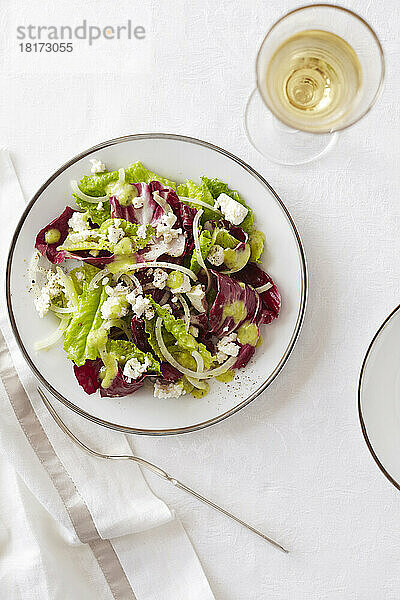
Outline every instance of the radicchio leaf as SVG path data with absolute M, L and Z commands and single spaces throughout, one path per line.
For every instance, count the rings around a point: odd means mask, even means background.
M 226 230 L 235 238 L 238 240 L 238 243 L 234 250 L 238 251 L 246 249 L 244 248 L 249 239 L 249 235 L 239 226 L 236 226 L 230 223 L 229 221 L 221 219 L 221 220 L 217 222 L 217 225 Z
M 99 359 L 94 360 L 88 360 L 81 366 L 74 365 L 74 372 L 77 380 L 79 384 L 84 390 L 87 394 L 91 394 L 95 393 L 100 386 L 99 372 L 103 362 Z
M 161 365 L 162 381 L 171 382 L 175 383 L 182 378 L 182 374 L 174 367 L 168 363 L 164 361 Z
M 68 205 L 63 212 L 55 219 L 46 226 L 37 234 L 35 246 L 40 252 L 44 256 L 53 264 L 60 264 L 66 257 L 66 251 L 57 251 L 57 247 L 63 243 L 67 236 L 69 231 L 68 222 L 72 216 L 76 211 L 70 207 Z M 54 228 L 60 232 L 60 237 L 58 241 L 50 244 L 46 242 L 45 238 L 46 232 Z
M 256 348 L 254 345 L 249 344 L 245 344 L 241 346 L 237 359 L 232 368 L 237 369 L 245 367 L 253 356 L 255 352 Z
M 258 295 L 250 286 L 235 280 L 228 276 L 212 270 L 212 272 L 216 279 L 217 287 L 217 294 L 208 316 L 212 333 L 219 337 L 228 335 L 238 329 L 241 325 L 247 321 L 253 322 L 257 324 L 260 322 L 260 313 L 261 303 Z
M 66 250 L 57 250 L 58 246 L 61 246 L 67 237 L 69 231 L 68 222 L 72 216 L 77 211 L 67 206 L 61 215 L 55 219 L 40 231 L 36 238 L 35 246 L 52 264 L 58 264 L 67 259 L 75 259 L 92 265 L 101 268 L 107 264 L 114 261 L 115 256 L 105 252 L 102 252 L 96 257 L 91 256 L 88 250 L 80 252 L 70 252 Z M 50 244 L 46 242 L 45 237 L 46 232 L 54 228 L 60 232 L 60 237 L 58 241 Z
M 145 379 L 149 375 L 145 374 L 135 380 L 131 380 L 124 375 L 121 367 L 118 362 L 118 371 L 110 386 L 106 388 L 100 387 L 100 395 L 103 397 L 117 397 L 126 396 L 132 394 L 142 387 Z
M 133 342 L 141 351 L 146 352 L 152 352 L 152 349 L 149 343 L 147 334 L 145 328 L 144 319 L 134 316 L 131 324 Z
M 255 288 L 259 287 L 267 283 L 271 283 L 272 287 L 259 295 L 262 303 L 262 307 L 260 323 L 268 324 L 277 317 L 278 317 L 281 306 L 281 296 L 276 286 L 270 276 L 265 272 L 255 263 L 251 262 L 246 265 L 241 271 L 232 275 L 236 279 L 241 281 Z

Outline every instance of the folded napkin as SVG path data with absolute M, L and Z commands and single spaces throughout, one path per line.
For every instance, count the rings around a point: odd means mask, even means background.
M 113 598 L 117 600 L 212 600 L 213 596 L 197 557 L 181 525 L 169 508 L 149 488 L 138 466 L 129 462 L 112 462 L 89 456 L 73 444 L 54 422 L 37 393 L 37 382 L 25 362 L 15 342 L 7 319 L 3 286 L 0 314 L 0 482 L 0 587 L 3 597 L 40 599 Z M 0 150 L 0 243 L 1 271 L 4 275 L 10 239 L 24 207 L 22 192 L 9 156 L 5 150 Z M 111 453 L 132 454 L 132 438 L 101 427 L 76 415 L 50 397 L 62 418 L 78 437 L 93 447 Z

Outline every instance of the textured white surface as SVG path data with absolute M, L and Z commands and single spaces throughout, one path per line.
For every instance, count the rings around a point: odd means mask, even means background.
M 196 547 L 217 600 L 332 600 L 394 600 L 399 598 L 398 575 L 400 564 L 400 493 L 380 474 L 361 437 L 356 406 L 356 386 L 362 358 L 375 329 L 398 302 L 400 287 L 398 268 L 400 258 L 398 193 L 400 154 L 399 133 L 399 4 L 393 0 L 376 3 L 349 0 L 346 5 L 361 13 L 376 29 L 386 51 L 387 77 L 384 92 L 374 110 L 360 123 L 341 135 L 337 147 L 319 163 L 291 169 L 269 164 L 249 146 L 242 128 L 243 107 L 254 83 L 254 60 L 259 43 L 270 24 L 297 2 L 272 0 L 200 1 L 166 0 L 148 3 L 152 68 L 139 78 L 125 73 L 40 76 L 16 73 L 3 81 L 0 99 L 0 143 L 9 146 L 26 195 L 31 195 L 48 175 L 72 155 L 101 140 L 120 135 L 146 131 L 167 131 L 200 137 L 225 147 L 250 163 L 270 181 L 290 209 L 303 237 L 310 269 L 310 296 L 305 325 L 297 346 L 282 375 L 263 396 L 234 417 L 213 428 L 181 437 L 134 440 L 142 453 L 276 536 L 293 550 L 288 557 L 274 551 L 252 535 L 177 491 L 156 482 L 158 492 L 178 511 Z M 114 3 L 88 0 L 79 10 L 77 1 L 67 3 L 74 18 L 95 11 L 117 19 L 140 14 L 140 2 Z M 41 3 L 31 2 L 31 7 L 45 11 Z

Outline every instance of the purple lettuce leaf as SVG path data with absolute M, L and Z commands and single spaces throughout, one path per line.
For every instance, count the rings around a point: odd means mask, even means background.
M 69 231 L 68 222 L 69 220 L 76 211 L 70 207 L 68 205 L 60 215 L 41 230 L 37 235 L 35 244 L 35 248 L 53 264 L 60 264 L 66 257 L 67 252 L 63 250 L 61 251 L 57 251 L 57 247 L 63 243 L 67 236 Z M 45 234 L 52 229 L 57 229 L 60 233 L 60 237 L 58 241 L 50 244 L 45 241 Z
M 241 346 L 237 359 L 232 368 L 237 369 L 245 367 L 253 356 L 255 352 L 256 348 L 254 345 L 249 344 L 245 344 Z
M 251 262 L 246 265 L 242 270 L 231 275 L 236 279 L 255 288 L 259 287 L 267 283 L 271 283 L 272 287 L 259 295 L 261 299 L 262 305 L 261 317 L 259 323 L 268 324 L 274 320 L 279 314 L 281 306 L 281 297 L 279 292 L 271 277 L 265 272 L 255 263 Z
M 68 222 L 72 215 L 77 211 L 67 206 L 61 215 L 55 219 L 40 231 L 36 238 L 35 246 L 40 252 L 44 256 L 53 264 L 58 264 L 67 259 L 72 259 L 79 260 L 100 268 L 113 261 L 116 256 L 102 251 L 99 256 L 95 257 L 91 256 L 88 250 L 80 252 L 70 252 L 66 250 L 57 251 L 57 247 L 63 244 L 69 232 Z M 50 244 L 46 242 L 45 237 L 46 232 L 52 229 L 57 229 L 60 233 L 60 239 L 55 243 Z
M 143 319 L 135 316 L 132 319 L 131 326 L 133 342 L 140 350 L 147 353 L 148 352 L 152 353 L 153 352 L 148 340 L 148 336 L 145 330 L 145 324 Z
M 194 247 L 193 230 L 193 221 L 197 211 L 193 208 L 184 204 L 178 197 L 175 191 L 171 189 L 165 189 L 160 192 L 160 194 L 169 204 L 177 218 L 177 223 L 174 227 L 180 227 L 185 234 L 186 240 L 184 253 L 189 252 Z
M 137 183 L 133 184 L 136 188 L 139 196 L 143 198 L 143 206 L 139 208 L 135 208 L 133 205 L 125 206 L 121 205 L 116 197 L 114 196 L 110 198 L 111 210 L 111 218 L 122 218 L 133 223 L 156 226 L 159 223 L 164 212 L 160 205 L 154 200 L 152 192 L 157 188 L 153 189 L 152 184 L 157 182 L 151 182 L 151 184 L 141 183 Z
M 174 367 L 168 363 L 164 361 L 161 365 L 162 381 L 171 382 L 175 383 L 182 378 L 182 373 L 181 373 Z
M 99 359 L 94 360 L 88 360 L 81 366 L 74 365 L 74 372 L 77 380 L 79 384 L 84 390 L 88 394 L 93 394 L 99 389 L 100 385 L 99 372 L 103 362 Z
M 145 379 L 149 375 L 144 374 L 139 378 L 135 380 L 131 380 L 124 375 L 121 367 L 118 362 L 118 370 L 117 374 L 109 387 L 105 388 L 100 387 L 100 393 L 101 397 L 117 397 L 126 396 L 132 394 L 142 387 Z
M 212 270 L 213 275 L 216 279 L 217 290 L 217 294 L 208 315 L 211 331 L 215 335 L 219 337 L 225 336 L 237 330 L 244 322 L 249 321 L 256 324 L 260 323 L 260 312 L 261 304 L 259 296 L 249 285 L 243 284 L 228 276 Z M 235 319 L 233 315 L 229 313 L 234 313 Z

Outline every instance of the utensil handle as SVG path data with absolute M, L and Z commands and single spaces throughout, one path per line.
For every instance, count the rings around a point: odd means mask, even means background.
M 278 549 L 287 554 L 289 551 L 280 544 L 246 522 L 212 501 L 178 480 L 170 476 L 167 480 L 174 486 L 190 494 L 202 502 L 210 506 L 221 513 L 235 521 L 260 537 Z

